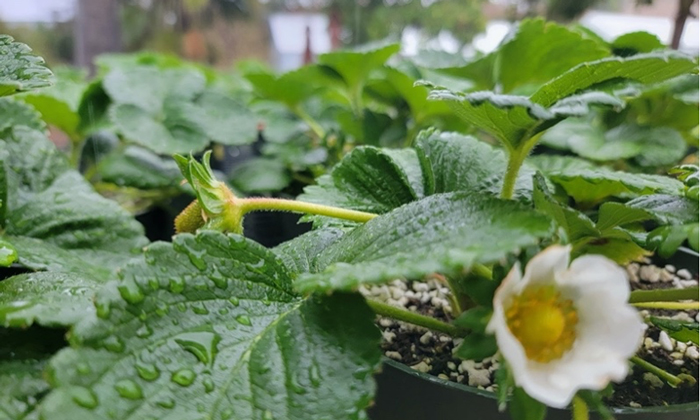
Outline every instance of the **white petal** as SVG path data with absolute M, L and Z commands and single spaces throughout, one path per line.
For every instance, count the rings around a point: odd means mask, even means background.
M 553 245 L 538 254 L 529 261 L 526 267 L 524 278 L 525 283 L 553 283 L 556 277 L 555 274 L 565 271 L 569 263 L 569 255 L 571 250 L 570 246 Z
M 624 269 L 605 257 L 598 255 L 585 255 L 574 260 L 571 264 L 570 268 L 558 278 L 558 282 L 564 286 L 572 286 L 583 291 L 592 289 L 603 290 L 612 298 L 620 302 L 627 302 L 630 293 L 627 275 Z

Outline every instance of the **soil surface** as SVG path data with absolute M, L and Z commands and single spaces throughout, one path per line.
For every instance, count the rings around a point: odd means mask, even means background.
M 613 385 L 613 394 L 606 399 L 606 404 L 611 407 L 645 407 L 697 402 L 699 392 L 698 381 L 698 347 L 691 342 L 685 343 L 677 342 L 655 327 L 651 326 L 647 329 L 644 343 L 637 352 L 638 356 L 674 375 L 689 375 L 696 379 L 694 384 L 685 383 L 675 389 L 654 375 L 635 365 L 624 382 Z M 416 370 L 447 380 L 491 391 L 495 388 L 493 381 L 499 363 L 490 357 L 479 362 L 459 359 L 451 353 L 460 343 L 460 339 L 453 339 L 447 335 L 429 331 L 423 328 L 386 318 L 377 318 L 383 335 L 382 346 L 385 356 L 405 364 Z M 362 291 L 367 297 L 379 300 L 448 322 L 451 314 L 449 288 L 439 279 L 429 279 L 425 281 L 395 281 L 389 285 L 377 286 Z M 632 289 L 684 288 L 698 285 L 698 273 L 691 273 L 687 270 L 676 271 L 674 266 L 657 267 L 648 262 L 644 264 L 632 264 L 627 267 Z M 662 316 L 697 323 L 698 311 L 642 310 L 642 316 Z

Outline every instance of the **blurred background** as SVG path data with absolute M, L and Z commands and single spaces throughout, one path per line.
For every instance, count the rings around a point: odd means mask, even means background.
M 73 64 L 89 68 L 95 56 L 105 52 L 130 52 L 144 50 L 176 54 L 186 59 L 225 69 L 242 60 L 253 59 L 265 62 L 278 71 L 288 71 L 312 60 L 317 55 L 336 49 L 388 38 L 401 42 L 403 54 L 409 56 L 426 49 L 461 52 L 467 57 L 493 50 L 508 32 L 513 23 L 526 17 L 541 16 L 561 22 L 576 21 L 609 40 L 625 33 L 642 30 L 654 34 L 665 44 L 696 54 L 698 50 L 698 2 L 693 0 L 312 0 L 0 0 L 0 31 L 32 46 L 50 65 Z

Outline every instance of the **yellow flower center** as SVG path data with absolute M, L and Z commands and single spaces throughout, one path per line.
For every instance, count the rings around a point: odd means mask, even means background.
M 578 322 L 578 315 L 575 307 L 570 299 L 563 299 L 555 286 L 529 286 L 520 295 L 513 297 L 505 312 L 507 325 L 512 333 L 522 345 L 528 358 L 537 362 L 546 363 L 560 358 L 572 347 L 576 337 L 576 326 Z

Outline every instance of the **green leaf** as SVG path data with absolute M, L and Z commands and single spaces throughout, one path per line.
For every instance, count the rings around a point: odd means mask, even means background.
M 632 81 L 645 84 L 660 82 L 683 74 L 690 73 L 697 70 L 697 62 L 695 58 L 675 51 L 664 51 L 636 55 L 624 58 L 620 57 L 612 57 L 581 64 L 564 73 L 542 86 L 530 97 L 531 101 L 546 107 L 550 106 L 562 99 L 577 92 L 594 87 L 605 82 L 613 82 Z
M 652 316 L 649 319 L 653 325 L 669 333 L 670 336 L 675 339 L 682 342 L 692 342 L 697 346 L 699 342 L 699 323 L 685 322 L 667 318 L 663 318 Z
M 514 387 L 512 395 L 509 404 L 509 413 L 512 420 L 544 420 L 547 412 L 547 406 L 531 397 L 520 387 Z
M 296 70 L 277 76 L 267 71 L 262 71 L 258 70 L 251 72 L 245 73 L 244 76 L 253 86 L 257 94 L 262 98 L 283 103 L 288 107 L 293 110 L 300 106 L 300 104 L 314 95 L 323 84 L 330 83 L 334 78 L 318 66 L 310 65 L 302 67 Z
M 598 220 L 595 226 L 601 231 L 606 231 L 618 226 L 623 226 L 632 223 L 644 221 L 651 219 L 651 216 L 649 212 L 636 208 L 632 208 L 621 203 L 607 202 L 601 205 L 599 209 Z
M 502 88 L 502 92 L 509 93 L 515 90 L 530 91 L 537 86 L 559 75 L 580 63 L 599 59 L 609 55 L 608 49 L 593 40 L 589 39 L 574 29 L 540 19 L 521 21 L 516 32 L 508 37 L 497 50 L 461 68 L 452 68 L 447 72 L 476 81 L 479 89 L 492 90 L 498 83 Z
M 699 252 L 698 238 L 700 234 L 699 224 L 697 222 L 688 224 L 664 226 L 659 227 L 650 232 L 647 238 L 647 243 L 649 247 L 656 248 L 657 253 L 662 257 L 667 258 L 674 254 L 681 245 L 687 240 L 690 247 Z
M 64 344 L 63 336 L 65 331 L 34 328 L 18 331 L 2 328 L 0 332 L 0 393 L 0 420 L 38 420 L 38 407 L 43 397 L 49 390 L 49 386 L 43 377 L 44 369 L 48 360 L 57 349 Z
M 322 271 L 316 274 L 306 274 L 299 277 L 296 285 L 301 292 L 337 290 L 353 290 L 363 283 L 379 283 L 402 277 L 417 278 L 435 272 L 451 275 L 461 273 L 475 263 L 489 263 L 497 261 L 524 246 L 536 243 L 538 239 L 550 235 L 552 230 L 551 221 L 515 202 L 496 199 L 486 194 L 459 192 L 434 195 L 403 206 L 385 215 L 380 216 L 355 229 L 327 248 L 318 256 L 317 263 Z
M 57 81 L 53 86 L 37 91 L 29 92 L 20 96 L 21 100 L 30 105 L 40 113 L 43 120 L 47 123 L 60 129 L 72 139 L 76 140 L 79 136 L 79 132 L 78 127 L 80 123 L 80 116 L 78 112 L 81 99 L 86 86 L 82 80 L 83 74 L 75 75 L 66 70 L 57 73 Z
M 258 126 L 269 120 L 254 113 L 249 107 L 229 96 L 213 91 L 208 90 L 197 99 L 197 104 L 203 109 L 201 125 L 209 138 L 218 143 L 228 145 L 240 145 L 249 144 L 255 141 L 258 135 Z
M 315 262 L 318 255 L 326 248 L 341 238 L 345 233 L 343 230 L 335 228 L 324 228 L 311 231 L 289 241 L 283 243 L 272 249 L 285 264 L 288 270 L 293 273 L 312 273 L 318 271 Z
M 0 35 L 0 96 L 10 95 L 19 92 L 47 86 L 51 85 L 52 74 L 50 70 L 46 67 L 42 58 L 32 54 L 31 49 L 23 43 L 15 42 L 12 37 L 5 35 Z
M 480 361 L 485 358 L 493 356 L 498 350 L 498 346 L 496 342 L 495 336 L 476 332 L 473 332 L 465 337 L 464 337 L 463 341 L 455 351 L 454 355 L 466 360 L 471 360 Z
M 146 149 L 135 146 L 128 146 L 122 151 L 112 153 L 102 159 L 96 167 L 98 176 L 100 181 L 114 184 L 124 187 L 132 187 L 145 190 L 152 189 L 180 189 L 180 183 L 182 176 L 178 167 L 171 158 L 163 158 Z
M 631 208 L 636 209 L 650 213 L 658 223 L 665 225 L 679 225 L 698 221 L 698 217 L 700 210 L 697 200 L 690 199 L 686 197 L 663 194 L 653 194 L 639 197 L 624 204 Z
M 598 124 L 583 120 L 569 120 L 561 123 L 547 131 L 541 138 L 541 142 L 548 146 L 562 150 L 569 150 L 585 158 L 597 161 L 612 161 L 620 159 L 634 159 L 640 166 L 658 166 L 671 165 L 676 163 L 685 156 L 686 144 L 680 133 L 674 129 L 658 127 L 654 128 L 631 125 L 621 125 L 605 132 Z
M 41 116 L 30 106 L 18 101 L 8 98 L 0 98 L 0 132 L 20 125 L 32 128 L 36 130 L 43 131 L 47 129 L 46 124 L 42 121 Z
M 648 53 L 654 50 L 660 49 L 664 49 L 665 45 L 661 42 L 657 36 L 647 32 L 641 31 L 624 34 L 615 39 L 611 44 L 612 51 L 614 55 L 619 56 L 626 57 L 641 53 Z
M 36 323 L 48 327 L 70 326 L 82 319 L 95 313 L 92 302 L 94 291 L 102 284 L 94 279 L 75 274 L 48 272 L 35 273 L 18 275 L 4 280 L 0 282 L 0 325 L 7 327 L 20 328 L 24 329 Z
M 683 195 L 683 185 L 678 181 L 669 177 L 644 174 L 635 174 L 619 171 L 614 171 L 601 167 L 596 169 L 586 169 L 572 168 L 565 171 L 551 171 L 546 173 L 547 177 L 553 182 L 563 187 L 567 194 L 573 198 L 576 202 L 591 205 L 611 196 L 636 196 L 657 193 L 663 193 L 675 195 Z
M 262 158 L 255 158 L 246 161 L 236 167 L 231 173 L 229 177 L 231 184 L 239 190 L 248 193 L 276 192 L 285 188 L 292 180 L 291 174 L 284 163 L 276 159 Z
M 303 299 L 292 293 L 289 275 L 283 264 L 269 250 L 240 236 L 227 236 L 206 230 L 197 236 L 187 235 L 175 236 L 173 244 L 160 243 L 152 245 L 141 262 L 130 265 L 122 273 L 123 280 L 101 291 L 96 299 L 97 314 L 76 325 L 71 334 L 71 348 L 61 351 L 51 362 L 49 379 L 54 389 L 42 403 L 42 419 L 107 418 L 120 419 L 143 418 L 277 418 L 308 420 L 329 418 L 350 419 L 366 418 L 363 411 L 371 402 L 375 389 L 372 375 L 380 364 L 379 333 L 373 323 L 374 315 L 359 294 L 341 294 Z
M 385 213 L 421 197 L 422 189 L 416 182 L 417 159 L 408 155 L 416 153 L 410 150 L 394 152 L 370 146 L 355 147 L 341 162 L 335 166 L 330 174 L 319 177 L 316 185 L 306 187 L 298 199 L 303 201 L 374 213 Z M 325 219 L 312 218 L 320 223 Z
M 65 157 L 43 134 L 25 127 L 19 127 L 7 132 L 0 146 L 7 153 L 6 164 L 9 170 L 5 239 L 14 245 L 22 263 L 32 260 L 32 267 L 43 265 L 61 269 L 64 258 L 72 269 L 80 265 L 101 267 L 95 270 L 101 272 L 103 267 L 117 268 L 115 264 L 119 264 L 133 257 L 132 252 L 136 251 L 147 242 L 143 234 L 143 227 L 115 203 L 97 194 L 78 172 L 70 168 Z M 35 238 L 43 241 L 24 241 L 20 238 Z M 56 249 L 67 251 L 58 254 Z
M 459 315 L 453 322 L 454 325 L 463 328 L 468 329 L 477 333 L 484 333 L 486 327 L 493 313 L 493 309 L 481 306 L 472 308 Z
M 489 191 L 495 194 L 500 193 L 507 164 L 507 159 L 503 150 L 491 146 L 471 136 L 455 133 L 427 130 L 419 133 L 415 146 L 421 165 L 425 184 L 424 188 L 426 195 L 457 191 Z M 532 190 L 532 176 L 534 172 L 528 165 L 524 165 L 521 169 L 515 184 L 515 197 L 529 197 Z
M 198 71 L 192 69 L 178 68 L 161 70 L 153 66 L 142 66 L 119 67 L 109 72 L 103 80 L 103 87 L 114 103 L 122 105 L 132 105 L 152 114 L 156 114 L 164 110 L 164 106 L 175 99 L 188 102 L 203 91 L 206 83 L 204 76 Z
M 319 64 L 330 67 L 338 73 L 344 80 L 350 91 L 354 91 L 363 85 L 365 80 L 372 71 L 382 67 L 389 58 L 400 50 L 400 44 L 390 44 L 386 45 L 371 45 L 365 46 L 360 49 L 336 51 L 320 55 L 317 60 Z
M 110 119 L 120 132 L 127 140 L 145 147 L 159 154 L 186 153 L 194 153 L 202 150 L 211 142 L 205 133 L 202 123 L 203 111 L 192 103 L 176 100 L 166 102 L 163 106 L 162 114 L 152 114 L 137 106 L 129 104 L 117 104 L 110 109 Z
M 533 136 L 568 117 L 583 116 L 589 114 L 589 107 L 593 105 L 604 105 L 619 108 L 624 107 L 624 101 L 603 92 L 590 92 L 568 97 L 546 108 L 532 101 L 525 96 L 503 95 L 485 91 L 466 94 L 459 92 L 453 92 L 445 88 L 436 87 L 430 92 L 429 99 L 446 101 L 457 115 L 464 121 L 491 134 L 500 140 L 507 149 L 516 150 L 523 147 L 524 143 Z
M 552 218 L 566 233 L 568 242 L 574 242 L 587 237 L 599 237 L 601 232 L 597 229 L 592 220 L 582 213 L 572 208 L 557 201 L 550 192 L 542 175 L 537 173 L 534 179 L 533 201 L 536 209 Z

